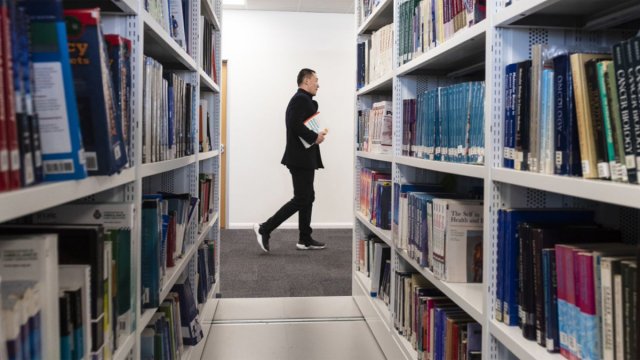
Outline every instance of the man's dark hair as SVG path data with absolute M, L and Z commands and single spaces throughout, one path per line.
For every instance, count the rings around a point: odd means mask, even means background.
M 303 83 L 304 79 L 316 73 L 314 72 L 316 71 L 306 68 L 304 68 L 298 73 L 297 78 L 297 83 L 299 87 L 302 83 Z

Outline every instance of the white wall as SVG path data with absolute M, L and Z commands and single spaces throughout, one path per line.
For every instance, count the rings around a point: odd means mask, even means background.
M 285 110 L 290 99 L 297 89 L 296 78 L 298 71 L 305 67 L 315 70 L 319 78 L 320 88 L 316 97 L 322 121 L 329 130 L 328 137 L 320 147 L 325 168 L 316 172 L 315 189 L 316 195 L 311 226 L 328 228 L 347 227 L 353 224 L 352 202 L 353 196 L 353 124 L 355 77 L 354 15 L 346 14 L 225 10 L 223 16 L 222 57 L 228 61 L 227 140 L 228 158 L 228 222 L 230 228 L 246 227 L 256 222 L 263 222 L 293 196 L 291 178 L 287 168 L 280 164 L 285 146 Z M 282 227 L 297 227 L 297 215 L 293 215 Z

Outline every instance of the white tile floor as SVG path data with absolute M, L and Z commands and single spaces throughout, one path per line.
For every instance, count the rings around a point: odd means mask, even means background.
M 385 358 L 365 322 L 352 297 L 302 297 L 292 298 L 220 299 L 205 346 L 202 359 L 229 360 L 302 360 L 376 360 Z M 208 325 L 206 318 L 204 323 Z

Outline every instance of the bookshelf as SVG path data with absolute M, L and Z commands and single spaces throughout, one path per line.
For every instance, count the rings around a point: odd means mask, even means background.
M 503 168 L 503 136 L 505 80 L 504 69 L 507 64 L 529 59 L 531 46 L 538 43 L 568 47 L 574 49 L 590 49 L 600 46 L 609 47 L 620 39 L 631 37 L 637 32 L 640 18 L 640 4 L 636 1 L 624 1 L 614 4 L 605 0 L 584 1 L 574 0 L 487 0 L 487 15 L 483 21 L 459 31 L 437 46 L 403 63 L 398 59 L 400 51 L 400 7 L 405 1 L 381 2 L 368 18 L 360 20 L 361 1 L 356 0 L 356 43 L 363 35 L 394 22 L 394 43 L 393 72 L 355 91 L 356 107 L 385 99 L 393 101 L 393 147 L 391 155 L 354 151 L 354 238 L 353 294 L 381 348 L 389 358 L 414 359 L 418 356 L 406 339 L 393 328 L 393 314 L 376 307 L 377 299 L 366 296 L 370 280 L 357 270 L 358 241 L 373 233 L 392 247 L 391 268 L 396 270 L 399 263 L 413 269 L 439 289 L 482 326 L 482 359 L 504 359 L 508 358 L 557 360 L 563 357 L 557 353 L 550 353 L 534 342 L 525 339 L 520 328 L 506 325 L 493 317 L 496 299 L 498 251 L 497 209 L 513 207 L 531 208 L 578 207 L 594 210 L 597 222 L 620 230 L 624 241 L 636 244 L 640 234 L 636 225 L 640 220 L 640 189 L 638 185 L 527 172 Z M 360 170 L 365 167 L 390 169 L 393 182 L 437 182 L 454 177 L 458 188 L 481 186 L 484 190 L 483 261 L 483 284 L 448 283 L 437 279 L 428 269 L 424 269 L 403 250 L 394 245 L 396 234 L 375 227 L 359 212 Z M 484 165 L 475 165 L 428 160 L 402 155 L 403 100 L 416 98 L 417 94 L 442 86 L 468 80 L 485 80 L 484 117 Z M 356 112 L 355 128 L 357 133 L 358 128 Z
M 131 40 L 132 75 L 130 108 L 132 123 L 130 136 L 132 143 L 130 166 L 111 176 L 91 176 L 81 180 L 41 183 L 33 186 L 0 193 L 0 223 L 4 223 L 54 207 L 76 201 L 85 202 L 123 202 L 134 204 L 134 230 L 131 234 L 131 279 L 133 298 L 133 322 L 137 325 L 126 338 L 121 339 L 120 344 L 112 355 L 114 360 L 141 359 L 141 332 L 150 321 L 157 309 L 141 309 L 141 215 L 143 194 L 152 193 L 159 191 L 188 193 L 197 197 L 200 174 L 213 174 L 213 216 L 209 222 L 201 226 L 200 233 L 196 216 L 185 236 L 185 252 L 172 268 L 168 268 L 161 289 L 160 300 L 164 298 L 181 275 L 187 273 L 195 296 L 198 255 L 198 248 L 206 240 L 212 240 L 215 245 L 215 284 L 207 295 L 207 301 L 198 306 L 204 337 L 197 346 L 187 347 L 181 359 L 199 359 L 202 353 L 219 294 L 220 234 L 219 213 L 220 209 L 220 87 L 201 67 L 200 62 L 202 38 L 199 23 L 201 14 L 212 22 L 216 30 L 213 40 L 216 51 L 216 78 L 220 79 L 221 60 L 220 56 L 222 23 L 222 0 L 191 0 L 186 3 L 185 11 L 193 21 L 188 35 L 189 53 L 179 46 L 145 8 L 145 2 L 136 0 L 96 0 L 82 1 L 70 0 L 65 2 L 65 8 L 100 7 L 105 33 L 115 33 Z M 142 163 L 142 143 L 144 56 L 149 56 L 159 61 L 167 71 L 179 73 L 183 80 L 193 85 L 192 104 L 194 110 L 189 120 L 191 124 L 194 154 L 162 162 Z M 207 100 L 210 117 L 211 149 L 198 153 L 198 110 L 201 98 Z

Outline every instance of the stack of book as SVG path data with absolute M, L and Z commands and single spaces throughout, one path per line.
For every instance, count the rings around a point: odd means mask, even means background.
M 212 125 L 211 123 L 212 115 L 209 108 L 209 102 L 206 98 L 201 98 L 199 106 L 199 150 L 201 153 L 211 151 L 213 150 L 213 145 L 211 137 L 211 131 Z
M 162 27 L 176 42 L 176 43 L 190 54 L 193 55 L 190 47 L 189 38 L 189 26 L 191 26 L 191 16 L 190 1 L 152 0 L 144 1 L 144 8 Z
M 394 326 L 397 332 L 406 338 L 417 352 L 419 359 L 481 359 L 481 338 L 482 326 L 473 319 L 438 290 L 432 286 L 418 273 L 408 271 L 394 270 L 396 288 L 394 293 L 395 299 L 393 313 Z
M 441 87 L 418 95 L 416 99 L 404 99 L 403 104 L 403 154 L 430 160 L 462 163 L 479 164 L 484 163 L 484 103 L 485 89 L 484 82 L 468 82 L 445 87 Z
M 574 53 L 566 49 L 551 49 L 545 45 L 532 45 L 532 59 L 508 65 L 505 72 L 504 153 L 503 167 L 548 174 L 579 176 L 589 179 L 608 179 L 621 182 L 638 183 L 637 171 L 639 164 L 637 159 L 640 135 L 640 114 L 637 110 L 640 103 L 637 90 L 640 83 L 634 70 L 640 62 L 640 36 L 613 45 L 610 53 L 591 52 L 587 51 Z
M 187 251 L 185 239 L 190 223 L 195 216 L 196 208 L 199 202 L 197 198 L 191 197 L 188 193 L 182 194 L 159 193 L 143 195 L 142 214 L 142 250 L 141 259 L 143 295 L 141 299 L 143 308 L 155 308 L 159 306 L 161 290 L 164 284 L 164 278 L 168 268 L 175 266 L 177 260 Z
M 131 48 L 128 40 L 116 35 L 102 35 L 99 9 L 63 10 L 60 1 L 10 2 L 2 5 L 3 23 L 8 25 L 1 30 L 3 49 L 1 53 L 0 80 L 3 90 L 3 100 L 0 106 L 0 192 L 33 185 L 43 181 L 81 179 L 89 175 L 112 175 L 130 164 L 130 109 L 131 68 L 130 63 Z
M 357 44 L 357 70 L 357 86 L 360 88 L 383 77 L 391 74 L 392 68 L 393 41 L 394 36 L 393 23 L 381 27 L 370 35 L 361 35 L 362 41 Z
M 144 104 L 142 126 L 143 138 L 142 151 L 143 163 L 148 163 L 178 158 L 194 154 L 193 133 L 193 108 L 195 86 L 187 82 L 178 73 L 164 72 L 162 64 L 150 57 L 144 57 L 144 87 L 143 98 Z
M 359 15 L 359 22 L 360 24 L 370 16 L 375 9 L 379 6 L 382 1 L 383 0 L 359 0 L 358 5 L 358 9 L 360 10 Z
M 218 84 L 217 71 L 217 66 L 216 47 L 216 39 L 217 33 L 212 23 L 205 17 L 201 17 L 201 23 L 203 27 L 202 36 L 202 46 L 201 67 L 206 74 L 210 76 L 214 83 Z
M 373 104 L 371 109 L 362 109 L 358 111 L 358 150 L 372 153 L 385 154 L 391 154 L 393 139 L 393 113 L 391 101 L 381 101 Z
M 206 226 L 214 218 L 214 207 L 216 190 L 215 177 L 213 174 L 200 174 L 199 179 L 199 198 L 201 199 L 198 214 L 199 233 L 200 232 L 204 231 Z
M 472 0 L 468 1 L 458 0 L 402 0 L 399 6 L 399 63 L 404 64 L 433 48 L 440 45 L 460 31 L 478 23 L 486 17 L 486 0 Z
M 389 173 L 363 168 L 360 174 L 360 205 L 359 209 L 361 214 L 375 226 L 387 230 L 391 230 L 391 178 Z
M 198 249 L 197 286 L 197 300 L 198 304 L 202 304 L 206 302 L 207 298 L 215 283 L 215 272 L 216 266 L 215 261 L 215 242 L 212 240 L 205 240 L 203 244 Z

